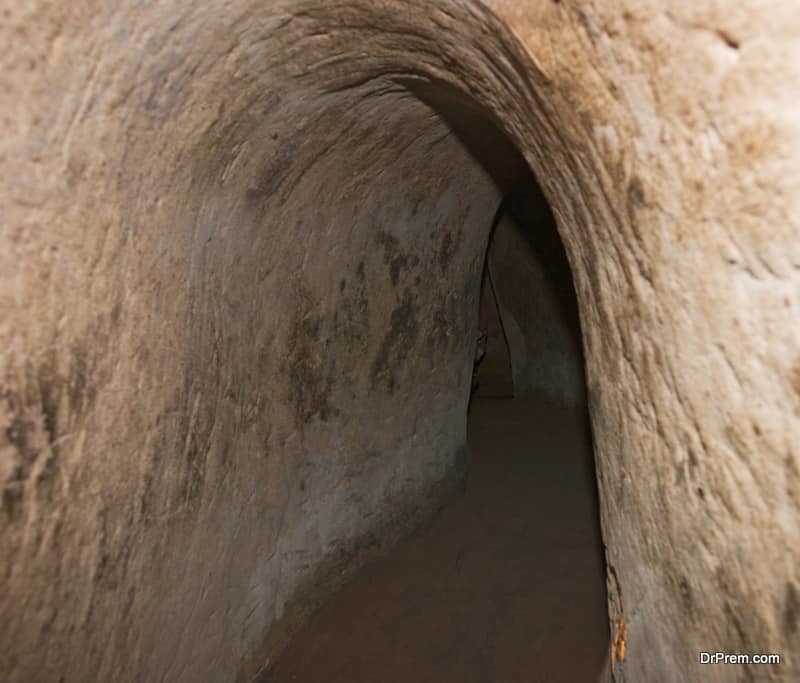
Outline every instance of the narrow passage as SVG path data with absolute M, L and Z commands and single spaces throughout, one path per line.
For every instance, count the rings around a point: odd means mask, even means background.
M 604 664 L 608 643 L 605 584 L 590 436 L 585 409 L 565 408 L 530 399 L 474 399 L 470 412 L 469 440 L 472 453 L 465 493 L 448 505 L 432 523 L 396 546 L 388 555 L 368 565 L 323 608 L 300 633 L 262 681 L 316 683 L 568 683 L 597 682 Z

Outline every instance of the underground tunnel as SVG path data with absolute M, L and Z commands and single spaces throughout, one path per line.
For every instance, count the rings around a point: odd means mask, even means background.
M 375 574 L 403 577 L 439 599 L 435 575 L 403 563 L 413 556 L 433 564 L 446 539 L 463 533 L 462 567 L 491 562 L 471 541 L 519 532 L 520 558 L 595 577 L 586 595 L 560 595 L 509 561 L 525 594 L 503 598 L 523 625 L 533 612 L 552 617 L 559 639 L 542 641 L 519 630 L 503 657 L 488 658 L 462 681 L 569 680 L 570 666 L 589 662 L 599 681 L 792 681 L 800 678 L 800 365 L 799 64 L 800 18 L 790 3 L 455 0 L 252 0 L 103 4 L 93 0 L 72 6 L 45 1 L 3 7 L 0 106 L 0 548 L 0 677 L 2 681 L 269 681 L 273 664 L 311 658 L 325 643 L 320 630 L 337 604 Z M 532 470 L 550 456 L 551 473 L 566 467 L 551 436 L 559 430 L 580 445 L 581 485 L 567 491 Z M 427 654 L 444 667 L 493 626 L 480 610 Z M 493 485 L 515 514 L 495 530 L 470 507 Z M 565 511 L 579 510 L 588 534 L 550 538 L 549 554 L 535 546 Z M 476 344 L 487 287 L 489 345 L 472 390 Z M 781 657 L 769 663 L 703 663 L 703 652 Z M 539 642 L 553 643 L 561 671 L 524 661 Z M 405 625 L 432 624 L 410 599 Z M 514 475 L 500 436 L 524 455 Z M 390 587 L 383 585 L 361 602 L 386 601 Z M 474 524 L 455 524 L 466 508 Z
M 276 660 L 268 662 L 258 681 L 393 681 L 425 680 L 446 682 L 534 680 L 567 682 L 602 679 L 609 634 L 606 622 L 605 573 L 585 390 L 577 304 L 568 264 L 549 206 L 523 162 L 503 165 L 521 171 L 493 217 L 482 270 L 477 341 L 468 412 L 468 450 L 465 487 L 457 498 L 445 499 L 439 515 L 354 576 L 295 636 Z M 492 140 L 487 149 L 514 151 L 490 123 L 471 117 L 472 126 L 460 139 Z M 468 119 L 450 100 L 447 118 L 452 121 Z

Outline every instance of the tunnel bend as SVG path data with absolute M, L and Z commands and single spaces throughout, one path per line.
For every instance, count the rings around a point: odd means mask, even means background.
M 81 98 L 66 92 L 60 106 L 40 115 L 64 139 L 37 152 L 57 165 L 65 163 L 65 187 L 53 186 L 42 214 L 56 226 L 52 239 L 63 237 L 51 282 L 83 294 L 70 307 L 67 334 L 54 318 L 32 332 L 40 367 L 20 373 L 20 411 L 55 444 L 45 465 L 58 473 L 50 485 L 27 489 L 13 512 L 23 532 L 16 542 L 8 596 L 38 586 L 56 608 L 19 612 L 19 650 L 9 680 L 113 678 L 225 681 L 258 669 L 346 573 L 429 515 L 463 475 L 466 412 L 480 270 L 492 218 L 520 163 L 519 154 L 497 134 L 474 125 L 491 118 L 517 141 L 533 122 L 524 98 L 533 92 L 517 66 L 521 57 L 498 21 L 482 5 L 442 4 L 441 11 L 370 3 L 285 3 L 267 7 L 214 5 L 214 31 L 204 28 L 197 7 L 160 22 L 158 7 L 118 8 L 92 17 L 93 43 L 78 31 L 62 37 L 48 77 L 54 88 L 83 66 L 82 53 L 103 52 Z M 44 660 L 32 654 L 46 630 L 59 634 Z M 438 107 L 473 137 L 470 150 L 441 117 Z M 96 645 L 83 654 L 76 633 L 96 635 Z M 40 546 L 63 530 L 72 543 Z M 69 201 L 73 186 L 89 188 L 79 204 Z M 81 241 L 66 232 L 70 222 L 85 225 Z M 69 488 L 88 492 L 66 504 Z M 59 512 L 39 515 L 44 500 Z
M 797 479 L 796 458 L 781 445 L 799 427 L 784 407 L 797 399 L 783 357 L 763 363 L 733 326 L 740 304 L 791 347 L 784 304 L 745 275 L 731 298 L 728 283 L 742 261 L 701 262 L 688 255 L 731 251 L 719 217 L 738 235 L 736 252 L 791 285 L 792 221 L 769 242 L 750 222 L 736 155 L 753 135 L 735 125 L 740 102 L 699 75 L 692 94 L 673 78 L 650 82 L 642 74 L 664 62 L 690 68 L 698 55 L 714 75 L 744 58 L 714 30 L 697 32 L 684 56 L 669 52 L 676 23 L 645 25 L 630 13 L 618 43 L 609 42 L 611 11 L 570 3 L 532 3 L 528 13 L 510 2 L 408 2 L 214 2 L 184 7 L 150 4 L 10 7 L 4 25 L 9 83 L 3 152 L 9 225 L 0 254 L 3 292 L 2 416 L 9 424 L 3 445 L 3 641 L 16 644 L 0 663 L 7 680 L 247 680 L 307 612 L 362 559 L 425 516 L 462 460 L 469 350 L 480 259 L 507 171 L 488 168 L 441 119 L 453 99 L 494 122 L 523 154 L 553 209 L 574 277 L 583 333 L 609 571 L 610 618 L 626 616 L 638 641 L 626 664 L 631 677 L 687 680 L 698 641 L 715 640 L 790 652 L 796 618 L 774 606 L 796 604 L 796 575 L 784 552 L 797 538 L 789 489 L 775 526 L 765 501 Z M 754 161 L 771 206 L 790 196 L 789 177 L 766 156 Z M 746 389 L 764 396 L 763 432 L 741 431 L 755 417 L 741 397 Z M 742 540 L 720 506 L 765 532 Z M 726 146 L 699 135 L 712 120 L 700 100 L 716 102 L 714 126 Z M 785 121 L 762 111 L 777 139 L 794 140 Z M 690 163 L 696 139 L 721 171 Z M 719 334 L 741 341 L 710 356 L 706 351 Z M 745 7 L 753 31 L 776 32 Z M 772 103 L 778 95 L 759 89 L 749 101 Z M 722 521 L 713 535 L 703 534 L 707 515 Z M 752 468 L 752 452 L 764 453 L 770 467 Z M 683 286 L 699 278 L 708 286 L 701 292 Z M 708 386 L 719 400 L 709 408 Z

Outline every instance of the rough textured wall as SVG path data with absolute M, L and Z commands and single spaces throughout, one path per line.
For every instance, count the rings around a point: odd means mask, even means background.
M 800 247 L 798 127 L 798 16 L 792 2 L 563 3 L 542 7 L 540 16 L 524 12 L 525 5 L 507 2 L 497 9 L 515 29 L 536 62 L 551 129 L 540 137 L 532 161 L 553 207 L 573 266 L 581 313 L 609 575 L 610 613 L 628 624 L 627 659 L 617 669 L 618 681 L 794 680 L 799 676 L 800 628 L 797 606 L 800 589 L 800 394 L 798 387 Z M 780 667 L 699 667 L 696 651 L 716 648 L 736 652 L 781 652 L 785 661 Z
M 488 255 L 497 301 L 502 311 L 502 322 L 507 349 L 512 371 L 514 396 L 536 395 L 546 400 L 568 405 L 586 404 L 586 396 L 580 325 L 574 288 L 569 265 L 550 210 L 534 179 L 517 185 L 504 202 L 492 233 Z
M 344 70 L 347 80 L 315 66 L 341 47 L 317 33 L 317 22 L 271 8 L 198 5 L 188 14 L 135 3 L 115 16 L 57 18 L 61 34 L 43 35 L 44 16 L 20 17 L 19 55 L 42 44 L 45 55 L 30 54 L 38 77 L 10 83 L 21 109 L 4 106 L 13 135 L 5 137 L 3 264 L 2 472 L 3 506 L 2 680 L 230 680 L 251 675 L 280 643 L 280 635 L 342 574 L 352 553 L 384 545 L 436 503 L 464 464 L 467 392 L 479 271 L 500 191 L 436 114 L 401 85 Z
M 295 0 L 200 3 L 7 3 L 3 8 L 0 105 L 0 392 L 1 576 L 0 676 L 5 680 L 248 680 L 280 642 L 276 629 L 314 600 L 294 600 L 302 586 L 325 587 L 372 536 L 378 546 L 435 500 L 461 456 L 480 261 L 491 221 L 514 168 L 484 138 L 477 110 L 502 127 L 527 158 L 553 208 L 574 274 L 581 315 L 609 572 L 610 618 L 628 623 L 627 659 L 614 669 L 618 681 L 796 680 L 800 647 L 800 492 L 799 232 L 799 16 L 791 2 L 491 1 Z M 781 668 L 698 669 L 698 649 L 782 652 Z

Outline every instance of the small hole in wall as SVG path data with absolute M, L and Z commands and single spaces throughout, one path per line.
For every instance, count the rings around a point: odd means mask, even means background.
M 740 46 L 739 42 L 723 30 L 718 30 L 717 33 L 727 46 L 734 50 L 738 50 Z

